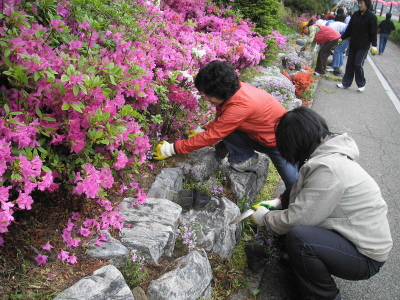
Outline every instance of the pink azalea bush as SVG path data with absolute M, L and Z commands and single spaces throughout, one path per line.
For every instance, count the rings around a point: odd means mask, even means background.
M 184 127 L 205 124 L 213 114 L 212 108 L 201 102 L 193 84 L 193 76 L 202 66 L 215 59 L 227 60 L 239 69 L 257 65 L 264 57 L 266 45 L 264 38 L 255 33 L 253 24 L 233 16 L 228 9 L 215 7 L 205 0 L 164 1 L 161 7 L 147 1 L 116 0 L 111 2 L 62 0 L 48 2 L 45 8 L 38 1 L 3 0 L 0 5 L 4 17 L 0 21 L 0 67 L 2 71 L 0 86 L 2 97 L 0 104 L 0 233 L 5 233 L 14 219 L 13 214 L 16 210 L 29 210 L 35 204 L 30 192 L 37 190 L 53 192 L 62 185 L 67 187 L 72 193 L 96 200 L 104 211 L 97 219 L 85 219 L 80 227 L 75 224 L 81 217 L 75 212 L 62 233 L 67 248 L 79 247 L 82 238 L 90 237 L 102 229 L 121 229 L 124 221 L 116 208 L 107 199 L 107 192 L 121 175 L 135 173 L 140 165 L 148 163 L 152 145 L 174 133 L 180 133 Z M 120 187 L 121 193 L 136 193 L 137 204 L 144 203 L 146 195 L 131 177 L 131 185 Z M 74 255 L 62 250 L 57 257 L 72 264 L 78 262 Z M 42 255 L 36 259 L 39 264 L 46 264 L 46 258 Z M 43 250 L 51 251 L 50 243 Z M 4 243 L 0 235 L 0 247 Z

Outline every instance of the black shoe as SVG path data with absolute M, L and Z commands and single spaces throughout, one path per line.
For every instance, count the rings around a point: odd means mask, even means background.
M 333 75 L 340 77 L 343 77 L 344 74 L 340 71 L 335 71 L 334 70 Z

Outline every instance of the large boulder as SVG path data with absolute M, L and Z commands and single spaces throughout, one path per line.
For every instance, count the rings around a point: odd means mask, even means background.
M 53 299 L 56 300 L 118 300 L 122 299 L 127 300 L 134 300 L 133 294 L 127 285 L 121 272 L 115 266 L 108 265 L 97 270 L 90 276 L 84 277 L 72 286 L 62 292 Z
M 181 216 L 181 222 L 190 225 L 196 233 L 197 237 L 197 247 L 199 247 L 210 253 L 215 253 L 224 258 L 230 258 L 232 255 L 235 247 L 239 241 L 241 233 L 241 228 L 240 224 L 232 225 L 228 224 L 241 213 L 238 206 L 228 199 L 223 197 L 219 199 L 213 197 L 205 209 L 201 210 L 195 210 L 193 209 L 187 212 L 183 212 Z
M 171 257 L 174 249 L 176 237 L 176 231 L 178 227 L 178 223 L 182 209 L 179 205 L 166 199 L 147 198 L 146 203 L 144 204 L 132 206 L 135 202 L 135 198 L 125 198 L 121 204 L 121 208 L 120 212 L 125 220 L 125 227 L 120 230 L 120 240 L 123 245 L 131 249 L 135 249 L 148 261 L 152 263 L 157 263 L 160 257 L 164 255 Z
M 204 250 L 200 250 L 198 251 L 191 251 L 187 255 L 177 259 L 167 267 L 167 272 L 158 278 L 150 283 L 146 294 L 149 300 L 196 300 L 200 298 L 207 299 L 211 299 L 210 286 L 212 278 L 212 271 L 210 263 Z

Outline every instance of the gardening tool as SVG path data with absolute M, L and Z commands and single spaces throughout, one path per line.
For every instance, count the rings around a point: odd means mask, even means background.
M 245 219 L 253 214 L 256 210 L 252 209 L 248 209 L 250 210 L 247 210 L 240 215 L 228 224 L 231 225 L 235 224 Z
M 240 215 L 228 224 L 231 225 L 235 224 L 249 217 L 255 212 L 256 212 L 258 207 L 261 206 L 266 208 L 269 210 L 278 210 L 282 209 L 281 199 L 279 198 L 274 198 L 276 199 L 265 201 L 263 201 L 255 205 L 253 205 L 251 209 L 247 210 Z

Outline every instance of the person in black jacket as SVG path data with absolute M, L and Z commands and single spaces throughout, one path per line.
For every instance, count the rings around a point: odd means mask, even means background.
M 391 20 L 392 15 L 389 11 L 386 15 L 386 19 L 381 22 L 378 27 L 379 27 L 380 31 L 379 32 L 380 36 L 379 41 L 379 55 L 382 55 L 384 51 L 391 32 L 396 29 L 394 24 Z
M 377 17 L 368 9 L 371 4 L 371 0 L 358 0 L 359 10 L 354 13 L 345 32 L 342 34 L 341 39 L 344 40 L 350 37 L 350 42 L 348 56 L 345 73 L 342 79 L 342 83 L 337 84 L 337 87 L 346 89 L 350 87 L 354 78 L 358 87 L 358 91 L 360 92 L 364 91 L 366 82 L 364 75 L 363 65 L 371 45 L 372 45 L 371 52 L 374 56 L 377 52 Z

